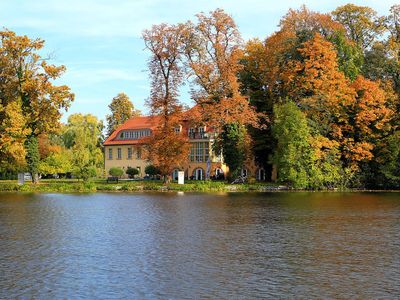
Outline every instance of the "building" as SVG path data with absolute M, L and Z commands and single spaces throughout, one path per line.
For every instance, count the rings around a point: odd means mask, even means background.
M 119 167 L 126 171 L 128 167 L 138 168 L 139 172 L 138 177 L 145 177 L 145 167 L 151 163 L 144 158 L 143 151 L 145 144 L 145 138 L 150 136 L 160 120 L 158 116 L 143 116 L 141 117 L 135 117 L 130 119 L 120 126 L 108 137 L 104 143 L 105 159 L 105 170 L 107 175 L 111 167 Z M 207 176 L 211 178 L 223 178 L 228 170 L 227 166 L 223 163 L 222 155 L 216 155 L 212 150 L 212 145 L 215 135 L 212 129 L 205 126 L 196 127 L 192 127 L 189 121 L 183 120 L 179 127 L 175 128 L 176 131 L 188 136 L 191 148 L 187 163 L 183 167 L 186 179 L 204 180 Z M 242 174 L 246 176 L 250 176 L 260 180 L 270 179 L 263 168 L 258 168 L 254 163 L 250 163 L 243 167 Z M 179 169 L 175 169 L 171 175 L 173 179 L 177 179 Z M 124 177 L 127 177 L 125 173 Z

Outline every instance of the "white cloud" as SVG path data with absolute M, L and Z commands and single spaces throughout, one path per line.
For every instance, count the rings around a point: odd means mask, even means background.
M 13 0 L 3 0 L 0 9 L 0 16 L 6 27 L 15 28 L 26 27 L 40 31 L 79 36 L 110 37 L 137 37 L 141 35 L 142 30 L 149 27 L 153 24 L 163 22 L 179 22 L 194 18 L 194 14 L 203 11 L 209 11 L 221 7 L 234 16 L 242 30 L 245 37 L 253 36 L 255 32 L 265 28 L 269 31 L 275 30 L 278 21 L 287 11 L 291 7 L 296 9 L 304 3 L 312 9 L 328 12 L 339 5 L 346 4 L 348 0 L 329 1 L 311 0 L 283 0 L 279 1 L 265 0 L 218 0 L 212 1 L 164 0 L 124 0 L 116 1 L 94 0 L 75 0 L 63 1 L 47 0 L 35 1 Z M 373 0 L 354 0 L 353 2 L 362 5 L 368 5 L 376 9 L 381 13 L 386 13 L 391 5 L 395 4 L 396 0 L 377 1 Z M 272 33 L 267 31 L 264 35 Z
M 64 82 L 68 82 L 69 85 L 74 88 L 85 86 L 95 85 L 103 82 L 118 81 L 128 81 L 132 82 L 146 80 L 147 78 L 145 74 L 137 73 L 131 71 L 118 68 L 103 68 L 71 68 L 63 75 L 62 80 Z

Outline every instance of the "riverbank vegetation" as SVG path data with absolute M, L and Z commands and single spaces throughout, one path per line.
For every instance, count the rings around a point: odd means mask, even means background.
M 304 6 L 297 10 L 291 10 L 281 19 L 278 31 L 263 39 L 243 40 L 233 19 L 220 8 L 207 14 L 200 13 L 194 22 L 155 25 L 143 33 L 144 43 L 150 52 L 149 65 L 151 92 L 148 105 L 154 115 L 161 117 L 162 123 L 158 131 L 148 142 L 148 156 L 163 175 L 167 175 L 188 156 L 187 140 L 178 138 L 174 131 L 176 121 L 186 112 L 178 96 L 182 84 L 189 84 L 192 99 L 197 106 L 188 113 L 192 121 L 214 127 L 216 134 L 215 151 L 222 153 L 231 171 L 230 177 L 235 177 L 246 161 L 254 157 L 259 166 L 277 165 L 279 182 L 295 188 L 320 189 L 345 188 L 400 189 L 400 5 L 393 6 L 386 16 L 379 16 L 372 8 L 347 4 L 327 14 L 311 11 Z M 61 111 L 69 107 L 73 96 L 68 87 L 50 84 L 64 72 L 65 67 L 49 65 L 37 55 L 44 41 L 30 39 L 6 30 L 1 32 L 0 63 L 0 175 L 4 177 L 22 170 L 31 172 L 36 182 L 39 174 L 67 173 L 84 180 L 103 175 L 103 124 L 95 116 L 76 114 L 70 116 L 67 124 L 60 124 Z M 128 118 L 138 114 L 125 95 L 121 94 L 113 99 L 107 127 L 108 133 Z M 209 189 L 216 188 L 219 183 L 210 182 Z M 135 189 L 136 184 L 125 187 Z
M 180 185 L 175 182 L 170 182 L 167 186 L 160 180 L 138 181 L 120 181 L 117 183 L 107 183 L 105 179 L 100 179 L 88 181 L 74 180 L 41 180 L 39 184 L 27 183 L 23 185 L 19 185 L 14 181 L 10 180 L 6 181 L 0 181 L 0 192 L 8 192 L 12 191 L 25 192 L 90 192 L 102 191 L 104 192 L 121 191 L 175 191 L 198 192 L 219 192 L 252 191 L 273 191 L 279 188 L 277 184 L 257 183 L 234 185 L 228 184 L 224 182 L 206 181 L 187 181 L 184 185 Z M 280 189 L 286 189 L 284 186 Z

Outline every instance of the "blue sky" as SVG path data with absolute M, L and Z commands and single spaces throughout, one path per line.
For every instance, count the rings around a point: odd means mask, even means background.
M 197 13 L 222 8 L 234 18 L 245 40 L 254 37 L 264 38 L 276 31 L 280 18 L 291 8 L 298 8 L 305 3 L 310 9 L 323 12 L 330 12 L 338 6 L 350 2 L 339 0 L 335 1 L 313 0 L 306 1 L 288 0 L 247 0 L 243 1 L 229 0 L 195 0 L 173 0 L 169 1 L 153 0 L 70 0 L 66 1 L 56 0 L 0 0 L 0 25 L 21 34 L 25 34 L 32 38 L 40 37 L 46 40 L 45 48 L 43 54 L 51 54 L 53 64 L 64 64 L 68 70 L 57 83 L 69 85 L 77 97 L 68 112 L 64 114 L 63 121 L 69 115 L 76 112 L 91 113 L 103 119 L 109 112 L 107 107 L 113 97 L 120 92 L 125 92 L 137 108 L 141 109 L 145 114 L 148 110 L 144 104 L 149 94 L 149 83 L 146 68 L 146 61 L 149 54 L 144 49 L 144 44 L 141 38 L 141 32 L 152 25 L 164 22 L 171 23 L 183 22 L 193 17 Z M 390 7 L 398 1 L 386 0 L 351 1 L 356 4 L 370 6 L 382 14 L 387 14 Z M 183 103 L 191 104 L 189 96 L 182 92 Z

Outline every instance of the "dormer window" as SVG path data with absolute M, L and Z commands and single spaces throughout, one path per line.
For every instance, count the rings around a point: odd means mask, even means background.
M 174 128 L 174 132 L 177 134 L 181 132 L 182 127 L 180 124 L 179 126 Z
M 134 130 L 124 131 L 119 134 L 119 139 L 130 140 L 135 140 L 143 138 L 151 135 L 151 130 L 149 129 L 143 129 L 141 130 Z

